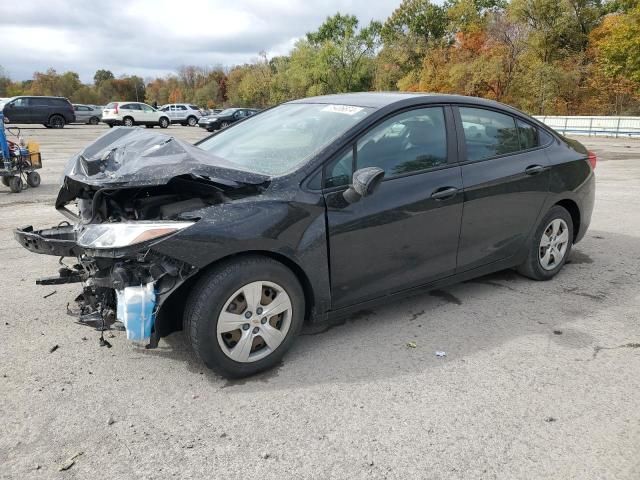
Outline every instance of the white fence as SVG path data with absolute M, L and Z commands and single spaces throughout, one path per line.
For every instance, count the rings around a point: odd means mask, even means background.
M 618 136 L 640 137 L 640 117 L 624 116 L 615 117 L 611 116 L 535 116 L 535 118 L 557 131 L 563 134 L 567 134 L 597 136 Z

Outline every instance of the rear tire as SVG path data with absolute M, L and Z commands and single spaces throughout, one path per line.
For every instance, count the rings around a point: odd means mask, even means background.
M 50 128 L 60 129 L 64 128 L 65 124 L 65 121 L 63 117 L 59 115 L 52 115 L 49 120 L 49 124 Z
M 187 125 L 191 127 L 195 127 L 197 125 L 198 119 L 194 116 L 189 116 L 187 120 Z
M 281 263 L 266 257 L 252 256 L 238 260 L 225 262 L 205 273 L 192 290 L 188 298 L 184 316 L 185 332 L 197 356 L 210 368 L 227 378 L 237 378 L 252 375 L 270 368 L 278 364 L 295 339 L 303 324 L 305 308 L 304 293 L 295 275 Z M 225 316 L 241 322 L 236 330 L 219 333 L 217 329 Z M 280 315 L 268 316 L 269 303 L 280 298 L 287 307 Z M 256 302 L 249 295 L 245 298 L 243 293 L 250 292 L 255 284 L 262 295 L 255 296 Z M 249 353 L 242 359 L 242 346 L 247 346 Z M 273 339 L 275 346 L 272 351 L 267 339 Z M 237 340 L 232 340 L 232 334 L 238 336 Z M 235 304 L 239 297 L 243 303 Z M 235 348 L 241 348 L 237 353 Z
M 9 183 L 9 187 L 12 193 L 19 193 L 21 192 L 23 187 L 23 183 L 22 179 L 18 176 L 12 176 L 14 177 L 10 177 Z
M 31 187 L 36 188 L 40 185 L 41 181 L 41 178 L 38 172 L 32 171 L 34 172 L 29 172 L 27 175 L 27 184 Z
M 518 272 L 527 277 L 535 280 L 542 281 L 551 279 L 561 270 L 570 254 L 573 242 L 573 224 L 571 216 L 567 210 L 559 205 L 554 205 L 540 222 L 529 242 L 527 259 L 518 267 Z
M 9 185 L 10 179 L 11 177 L 6 176 L 2 176 L 1 179 L 1 181 L 3 185 L 8 187 Z
M 91 117 L 89 121 L 89 124 L 94 126 L 99 124 L 100 120 L 98 117 Z

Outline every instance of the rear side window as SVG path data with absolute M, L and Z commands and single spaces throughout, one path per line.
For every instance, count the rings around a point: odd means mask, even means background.
M 520 146 L 522 150 L 525 150 L 537 147 L 539 145 L 538 130 L 533 126 L 519 119 L 518 118 L 517 124 Z
M 29 100 L 29 105 L 32 106 L 54 106 L 53 99 L 41 97 L 31 97 Z
M 186 111 L 187 109 L 188 108 L 183 105 L 176 105 L 176 110 Z
M 199 110 L 199 107 L 198 107 L 194 105 L 190 105 L 189 107 L 194 110 Z
M 467 156 L 467 160 L 475 161 L 515 152 L 520 150 L 520 142 L 515 120 L 512 116 L 488 110 L 476 108 L 460 107 L 459 110 L 463 126 Z

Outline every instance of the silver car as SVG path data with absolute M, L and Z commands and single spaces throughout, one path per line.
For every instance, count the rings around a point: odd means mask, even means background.
M 177 123 L 186 126 L 195 126 L 198 124 L 198 120 L 203 116 L 203 114 L 199 107 L 191 104 L 181 103 L 177 104 L 167 104 L 160 108 L 160 111 L 165 112 L 169 117 L 172 124 Z
M 81 123 L 85 124 L 98 125 L 100 122 L 102 115 L 102 108 L 97 106 L 80 104 L 73 104 L 73 108 L 75 113 L 76 123 Z

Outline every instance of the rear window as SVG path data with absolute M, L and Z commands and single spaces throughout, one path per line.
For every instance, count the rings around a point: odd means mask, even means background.
M 116 102 L 112 102 L 108 104 L 103 108 L 108 109 L 115 109 L 117 107 L 118 103 Z

